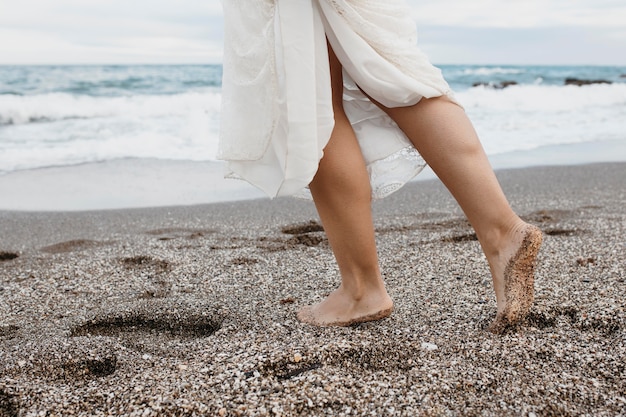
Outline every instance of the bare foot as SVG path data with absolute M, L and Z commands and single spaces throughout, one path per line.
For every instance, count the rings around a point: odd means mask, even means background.
M 492 267 L 492 274 L 494 274 L 494 284 L 498 301 L 498 310 L 496 318 L 489 328 L 492 333 L 501 333 L 511 326 L 521 321 L 526 315 L 530 309 L 534 299 L 534 270 L 538 253 L 542 242 L 542 233 L 540 229 L 527 223 L 515 234 L 519 237 L 513 241 L 512 247 L 518 246 L 516 251 L 509 257 L 502 272 L 497 271 L 498 267 Z
M 296 315 L 301 322 L 318 326 L 347 326 L 364 322 L 379 320 L 390 316 L 393 310 L 393 302 L 384 289 L 380 290 L 367 292 L 364 296 L 357 300 L 352 296 L 341 286 L 324 300 L 317 304 L 303 307 Z

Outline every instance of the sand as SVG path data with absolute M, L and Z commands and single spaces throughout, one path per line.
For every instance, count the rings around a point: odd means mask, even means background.
M 0 416 L 63 415 L 429 415 L 625 415 L 626 411 L 626 208 L 626 163 L 610 163 L 565 167 L 541 167 L 497 172 L 514 209 L 545 233 L 537 269 L 535 303 L 524 326 L 499 336 L 486 331 L 496 312 L 488 268 L 471 229 L 451 197 L 437 180 L 412 183 L 394 195 L 373 205 L 381 265 L 395 309 L 390 319 L 344 328 L 318 328 L 297 322 L 295 314 L 299 307 L 318 301 L 338 285 L 338 272 L 311 202 L 289 198 L 181 207 L 80 212 L 0 212 Z

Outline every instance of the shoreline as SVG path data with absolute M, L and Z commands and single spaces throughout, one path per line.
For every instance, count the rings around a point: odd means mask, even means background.
M 396 309 L 389 319 L 346 328 L 317 328 L 300 324 L 294 316 L 298 308 L 321 299 L 338 284 L 338 273 L 324 233 L 310 222 L 318 222 L 312 202 L 293 198 L 262 199 L 187 206 L 72 212 L 0 211 L 0 383 L 0 415 L 72 414 L 139 415 L 366 415 L 618 415 L 626 405 L 626 341 L 626 254 L 624 250 L 626 162 L 500 170 L 496 173 L 514 209 L 525 219 L 541 228 L 545 236 L 536 276 L 536 300 L 526 325 L 500 337 L 485 331 L 496 311 L 488 270 L 480 248 L 458 206 L 439 181 L 415 181 L 373 206 L 381 268 Z
M 223 179 L 225 164 L 221 162 L 203 162 L 149 159 L 123 159 L 95 163 L 17 171 L 0 175 L 0 195 L 11 197 L 0 199 L 0 210 L 11 211 L 78 211 L 112 209 L 158 207 L 201 204 L 268 198 L 263 193 L 244 181 Z M 549 166 L 584 165 L 589 163 L 626 162 L 626 140 L 608 140 L 600 142 L 588 142 L 550 146 L 529 150 L 490 155 L 489 158 L 495 170 Z M 428 167 L 410 182 L 430 180 L 436 177 Z

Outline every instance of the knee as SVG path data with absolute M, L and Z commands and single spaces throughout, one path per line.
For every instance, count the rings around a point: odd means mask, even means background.
M 343 206 L 350 206 L 362 204 L 370 204 L 372 200 L 371 191 L 371 187 L 369 183 L 369 177 L 365 180 L 361 177 L 353 175 L 335 177 L 331 178 L 325 178 L 318 173 L 310 185 L 314 200 L 321 197 L 327 200 L 335 202 Z
M 335 196 L 343 200 L 356 202 L 371 201 L 371 186 L 368 172 L 361 164 L 358 160 L 351 155 L 338 155 L 328 151 L 320 162 L 318 171 L 311 184 L 311 190 L 315 189 L 322 193 Z

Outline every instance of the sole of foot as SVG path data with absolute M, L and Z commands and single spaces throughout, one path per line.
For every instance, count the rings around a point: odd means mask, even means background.
M 393 311 L 393 307 L 379 311 L 375 313 L 357 317 L 346 320 L 344 319 L 340 319 L 332 321 L 319 320 L 314 312 L 314 306 L 305 306 L 297 314 L 297 319 L 303 323 L 321 327 L 328 327 L 332 326 L 345 327 L 367 322 L 380 320 L 389 317 Z
M 534 272 L 538 255 L 543 238 L 541 230 L 535 226 L 529 225 L 524 231 L 525 235 L 521 244 L 517 252 L 509 261 L 504 271 L 506 306 L 496 317 L 493 323 L 487 329 L 493 333 L 500 334 L 520 323 L 526 316 L 532 305 L 534 298 Z

